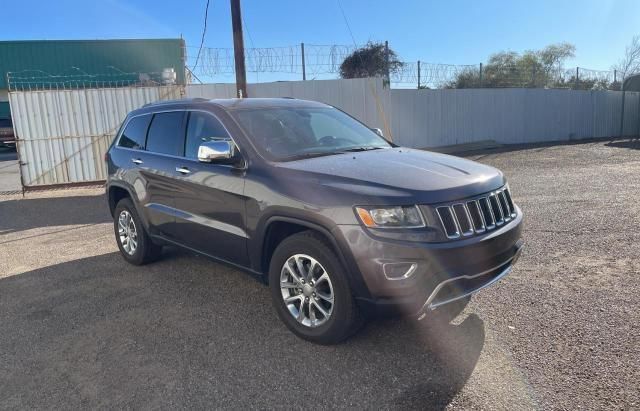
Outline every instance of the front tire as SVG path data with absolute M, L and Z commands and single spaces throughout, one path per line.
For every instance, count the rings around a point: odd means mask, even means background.
M 129 198 L 124 198 L 118 202 L 114 212 L 114 230 L 117 244 L 124 259 L 128 262 L 134 265 L 143 265 L 149 263 L 158 259 L 161 254 L 161 246 L 154 244 L 147 233 L 137 212 L 132 202 Z
M 321 344 L 335 344 L 345 339 L 357 331 L 362 322 L 359 309 L 354 299 L 343 268 L 336 254 L 321 236 L 312 231 L 305 231 L 291 236 L 282 241 L 275 250 L 271 260 L 269 272 L 269 285 L 275 310 L 279 317 L 294 334 L 306 340 Z

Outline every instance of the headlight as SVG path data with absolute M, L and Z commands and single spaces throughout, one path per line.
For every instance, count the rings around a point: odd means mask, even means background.
M 356 211 L 359 218 L 364 225 L 371 228 L 417 228 L 425 226 L 425 221 L 417 206 L 392 206 L 388 207 L 356 207 Z

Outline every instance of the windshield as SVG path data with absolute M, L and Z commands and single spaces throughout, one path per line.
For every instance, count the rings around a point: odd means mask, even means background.
M 390 144 L 380 136 L 361 123 L 344 113 L 336 109 L 328 108 L 267 108 L 239 110 L 233 113 L 238 122 L 250 136 L 259 153 L 271 161 L 284 161 L 310 157 L 336 154 L 353 151 L 361 151 L 386 148 L 391 148 Z

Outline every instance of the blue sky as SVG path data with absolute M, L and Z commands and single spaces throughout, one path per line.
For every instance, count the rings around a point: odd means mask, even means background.
M 547 0 L 419 1 L 340 0 L 357 43 L 364 43 L 368 40 L 387 40 L 403 60 L 458 64 L 476 64 L 486 60 L 489 54 L 501 50 L 519 51 L 541 48 L 548 44 L 565 41 L 575 44 L 577 48 L 576 57 L 568 65 L 607 70 L 623 55 L 625 46 L 634 34 L 640 34 L 640 0 L 611 0 L 553 1 Z M 184 37 L 189 47 L 188 52 L 191 58 L 196 54 L 200 40 L 205 0 L 111 0 L 95 1 L 77 0 L 43 1 L 25 0 L 14 1 L 4 0 L 2 7 L 3 22 L 0 26 L 0 40 L 29 39 L 84 39 L 166 37 Z M 354 44 L 336 0 L 317 1 L 269 0 L 242 0 L 246 47 L 271 47 L 298 44 L 303 41 L 312 44 Z M 205 45 L 211 47 L 232 47 L 229 0 L 211 0 Z M 249 81 L 255 80 L 255 75 L 249 74 Z

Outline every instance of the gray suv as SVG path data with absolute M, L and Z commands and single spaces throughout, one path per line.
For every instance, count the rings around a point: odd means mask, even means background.
M 497 169 L 460 158 L 397 146 L 345 113 L 329 105 L 287 98 L 279 99 L 180 100 L 152 104 L 129 113 L 106 155 L 108 174 L 106 190 L 118 246 L 125 260 L 138 266 L 155 260 L 165 245 L 182 247 L 253 274 L 269 285 L 276 314 L 294 334 L 322 345 L 340 342 L 358 329 L 367 314 L 389 311 L 422 319 L 438 307 L 456 301 L 467 302 L 470 295 L 508 275 L 521 251 L 522 212 L 512 200 L 505 176 Z

